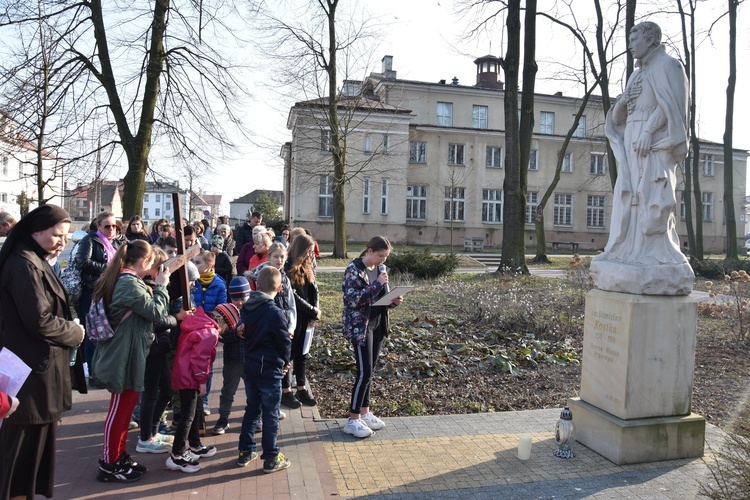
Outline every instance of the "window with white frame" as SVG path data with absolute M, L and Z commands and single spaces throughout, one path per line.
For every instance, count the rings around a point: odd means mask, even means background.
M 3 156 L 2 159 L 2 165 L 1 163 L 2 171 L 2 175 L 7 177 L 8 175 L 8 165 L 9 159 L 7 156 Z
M 455 187 L 445 186 L 444 213 L 444 219 L 447 221 L 465 221 L 465 187 Z
M 144 202 L 149 202 L 149 194 L 144 194 Z
M 533 171 L 538 171 L 539 167 L 538 160 L 538 150 L 536 149 L 532 149 L 531 151 L 530 149 L 529 163 L 528 170 Z
M 561 171 L 564 173 L 572 173 L 573 171 L 573 158 L 572 153 L 569 152 L 564 155 L 562 165 Z
M 171 209 L 171 203 L 170 201 L 166 201 L 165 205 L 165 209 L 166 211 L 170 211 Z
M 472 112 L 472 124 L 473 128 L 478 129 L 488 129 L 488 107 L 479 105 L 473 105 Z
M 0 193 L 0 202 L 7 203 L 8 199 L 7 193 Z
M 388 134 L 383 134 L 382 146 L 382 150 L 383 154 L 387 154 L 389 151 L 390 143 Z
M 370 200 L 371 192 L 370 177 L 363 177 L 363 188 L 362 211 L 363 214 L 370 214 Z
M 554 112 L 541 111 L 540 114 L 539 132 L 543 134 L 555 134 L 555 116 Z
M 383 178 L 381 182 L 381 202 L 380 211 L 381 215 L 388 215 L 388 201 L 389 187 L 387 178 Z
M 422 141 L 411 141 L 410 144 L 410 157 L 409 161 L 412 163 L 426 163 L 426 142 Z
M 453 165 L 464 165 L 465 157 L 465 144 L 449 144 L 448 164 Z
M 453 103 L 449 102 L 437 102 L 437 126 L 447 126 L 449 127 L 453 125 Z
M 421 185 L 413 185 L 411 186 L 407 186 L 406 209 L 406 220 L 426 220 L 427 192 L 427 186 Z
M 605 153 L 591 153 L 590 168 L 590 173 L 593 175 L 605 175 L 606 171 L 606 157 Z
M 155 197 L 155 202 L 160 203 L 161 201 L 161 196 L 160 194 L 156 194 Z
M 702 154 L 701 159 L 703 166 L 703 176 L 714 176 L 715 159 L 713 154 Z
M 144 208 L 143 211 L 143 216 L 141 216 L 145 219 L 148 219 L 149 217 L 149 213 L 148 208 Z
M 490 223 L 503 223 L 502 213 L 503 215 L 503 191 L 500 189 L 483 189 L 482 216 L 482 221 Z
M 680 193 L 680 216 L 681 220 L 685 220 L 686 214 L 685 202 L 685 198 L 684 191 Z
M 578 126 L 574 132 L 573 137 L 586 137 L 586 115 L 582 115 L 579 120 Z M 574 123 L 576 114 L 573 114 L 573 121 Z
M 702 192 L 702 199 L 703 221 L 708 222 L 713 222 L 714 218 L 714 194 L 710 192 Z
M 18 175 L 19 179 L 22 179 L 24 176 L 24 166 L 22 161 L 20 160 L 18 160 Z
M 486 151 L 486 167 L 502 168 L 502 147 L 487 146 Z
M 319 175 L 319 198 L 318 217 L 333 217 L 333 177 L 329 175 Z
M 527 192 L 527 199 L 525 217 L 525 224 L 534 224 L 535 222 L 536 211 L 539 204 L 539 199 L 538 192 Z
M 572 226 L 573 194 L 560 194 L 554 193 L 554 211 L 553 224 L 556 226 Z
M 363 152 L 367 154 L 371 154 L 372 152 L 372 139 L 370 135 L 366 133 L 363 139 Z
M 161 215 L 160 210 L 161 209 L 157 208 L 155 210 L 155 217 L 160 217 Z
M 321 130 L 321 151 L 325 151 L 328 152 L 332 151 L 332 137 L 331 130 Z
M 601 195 L 588 195 L 587 200 L 587 226 L 591 228 L 605 228 L 605 196 Z

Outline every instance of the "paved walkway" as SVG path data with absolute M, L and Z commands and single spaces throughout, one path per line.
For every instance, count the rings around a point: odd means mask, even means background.
M 193 475 L 165 469 L 166 455 L 134 453 L 138 430 L 129 432 L 129 452 L 150 469 L 142 481 L 127 485 L 104 484 L 94 480 L 101 448 L 102 428 L 110 395 L 105 390 L 93 390 L 87 395 L 75 395 L 74 409 L 64 415 L 59 430 L 55 498 L 168 499 L 204 498 L 209 499 L 293 499 L 370 498 L 374 499 L 553 498 L 696 498 L 699 483 L 710 479 L 707 463 L 713 459 L 709 452 L 703 459 L 681 460 L 619 467 L 579 444 L 575 449 L 577 456 L 570 460 L 554 458 L 554 428 L 560 409 L 446 416 L 385 418 L 387 427 L 364 441 L 341 433 L 342 420 L 321 420 L 314 407 L 287 411 L 289 417 L 280 424 L 280 447 L 293 463 L 287 471 L 264 475 L 260 459 L 241 469 L 236 464 L 238 435 L 244 398 L 241 391 L 236 399 L 227 435 L 206 437 L 203 443 L 218 446 L 217 456 L 203 461 L 204 469 Z M 515 458 L 519 432 L 534 437 L 531 459 L 524 462 Z M 221 375 L 221 353 L 217 358 L 210 402 L 217 409 Z M 723 433 L 716 427 L 708 426 L 706 450 L 717 447 Z M 209 427 L 216 421 L 216 414 L 207 417 Z

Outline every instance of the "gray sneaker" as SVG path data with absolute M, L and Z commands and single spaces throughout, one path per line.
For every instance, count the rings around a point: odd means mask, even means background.
M 239 451 L 238 466 L 243 467 L 247 466 L 250 462 L 258 458 L 258 453 L 254 451 Z

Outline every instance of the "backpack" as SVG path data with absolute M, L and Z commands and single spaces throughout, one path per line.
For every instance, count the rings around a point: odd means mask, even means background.
M 71 256 L 66 267 L 61 271 L 61 281 L 68 295 L 72 308 L 77 310 L 82 291 L 82 286 L 81 272 L 76 261 L 75 257 L 78 244 L 76 244 L 71 251 Z
M 86 326 L 85 330 L 88 338 L 92 343 L 103 344 L 110 340 L 116 333 L 122 323 L 132 314 L 133 310 L 128 310 L 122 318 L 116 329 L 113 329 L 107 317 L 103 296 L 97 300 L 92 302 L 85 319 Z

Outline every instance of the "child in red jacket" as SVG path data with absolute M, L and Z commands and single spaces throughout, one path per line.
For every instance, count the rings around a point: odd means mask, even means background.
M 228 328 L 235 328 L 239 318 L 239 310 L 232 303 L 218 304 L 209 318 L 201 307 L 197 308 L 193 316 L 189 316 L 181 323 L 181 332 L 173 365 L 171 381 L 172 389 L 179 393 L 181 409 L 171 453 L 165 464 L 169 469 L 192 473 L 200 471 L 199 459 L 215 456 L 217 449 L 212 446 L 204 446 L 200 441 L 197 413 L 203 411 L 202 406 L 198 405 L 198 400 L 206 391 L 206 385 L 216 353 L 216 347 L 219 336 Z

